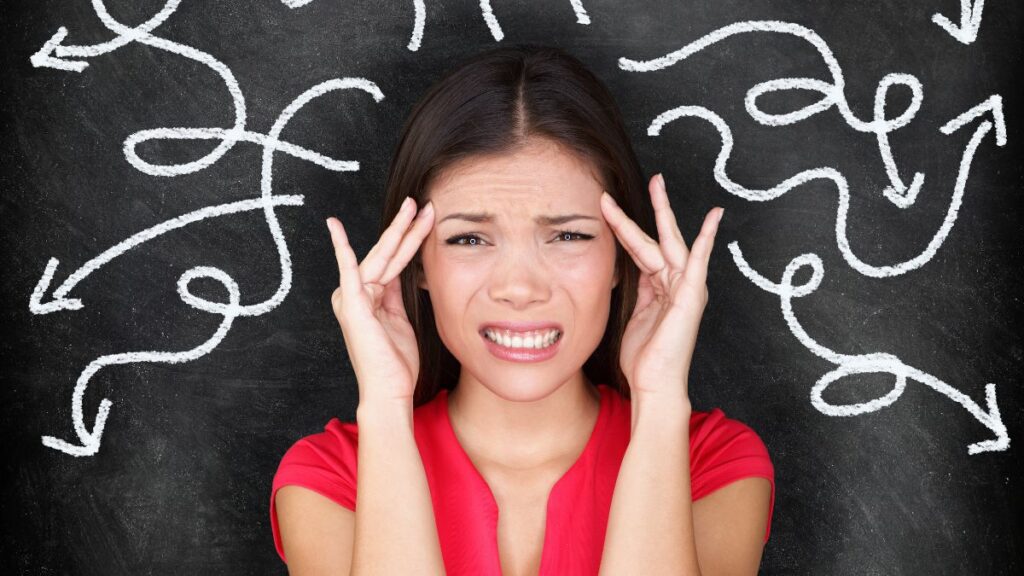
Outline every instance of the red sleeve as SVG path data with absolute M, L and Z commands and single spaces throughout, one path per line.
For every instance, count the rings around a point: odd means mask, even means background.
M 276 549 L 282 560 L 286 562 L 276 515 L 275 498 L 278 490 L 285 485 L 298 485 L 312 490 L 336 502 L 347 509 L 355 511 L 358 437 L 356 423 L 343 423 L 335 418 L 328 423 L 323 432 L 304 437 L 295 443 L 283 456 L 273 480 L 270 509 L 272 531 Z
M 729 418 L 717 407 L 708 412 L 694 412 L 690 426 L 691 492 L 694 501 L 734 481 L 748 477 L 764 477 L 772 484 L 768 519 L 764 541 L 769 537 L 775 497 L 774 469 L 767 448 L 756 432 L 741 422 Z

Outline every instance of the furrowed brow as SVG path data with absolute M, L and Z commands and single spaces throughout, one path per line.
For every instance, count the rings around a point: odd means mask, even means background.
M 558 225 L 577 220 L 598 220 L 597 218 L 581 214 L 565 214 L 567 215 L 547 216 L 539 216 L 534 219 L 538 224 L 545 225 Z M 494 221 L 494 214 L 482 212 L 472 213 L 459 212 L 450 214 L 441 219 L 438 224 L 451 219 L 455 219 L 478 223 L 488 223 Z

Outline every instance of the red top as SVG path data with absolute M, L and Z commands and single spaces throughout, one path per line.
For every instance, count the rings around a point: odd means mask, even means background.
M 600 383 L 601 403 L 596 425 L 580 457 L 554 485 L 549 495 L 540 575 L 598 574 L 614 487 L 631 432 L 631 402 L 606 385 Z M 501 576 L 497 539 L 498 507 L 490 489 L 460 445 L 448 418 L 447 389 L 442 389 L 432 400 L 414 409 L 414 433 L 428 482 L 446 571 L 448 575 Z M 761 438 L 743 423 L 726 417 L 717 407 L 709 412 L 693 411 L 690 421 L 691 500 L 696 500 L 729 483 L 744 477 L 765 477 L 772 483 L 771 500 L 764 541 L 768 540 L 775 494 L 773 465 Z M 335 417 L 325 426 L 325 431 L 300 439 L 285 454 L 273 480 L 270 513 L 276 549 L 285 561 L 274 505 L 274 494 L 284 485 L 300 485 L 320 493 L 348 509 L 355 510 L 357 469 L 357 423 L 342 423 Z

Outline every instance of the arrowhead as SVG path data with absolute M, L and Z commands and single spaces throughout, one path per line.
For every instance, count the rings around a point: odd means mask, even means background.
M 955 39 L 963 44 L 968 45 L 975 41 L 979 30 L 979 26 L 973 25 L 971 21 L 963 22 L 959 25 L 954 23 L 944 16 L 936 13 L 932 16 L 932 21 L 941 27 Z
M 73 444 L 61 439 L 50 436 L 42 436 L 42 443 L 48 447 L 76 457 L 91 456 L 98 452 L 104 428 L 110 410 L 111 400 L 103 399 L 100 404 L 92 433 L 79 430 L 78 434 L 81 444 Z
M 995 385 L 989 382 L 986 386 L 986 401 L 988 409 L 982 423 L 996 434 L 996 438 L 975 443 L 968 446 L 968 452 L 973 455 L 981 452 L 994 451 L 1004 451 L 1008 449 L 1010 442 L 1007 430 L 1001 418 L 996 399 Z
M 904 209 L 909 207 L 914 204 L 922 186 L 924 175 L 919 172 L 914 175 L 912 183 L 902 192 L 891 186 L 887 187 L 883 190 L 883 195 L 899 208 Z
M 1000 95 L 994 94 L 984 101 L 946 123 L 939 130 L 944 134 L 948 136 L 977 117 L 981 116 L 986 112 L 991 111 L 995 125 L 996 139 L 997 146 L 1004 146 L 1007 141 L 1006 127 L 1003 112 L 1002 99 Z
M 56 33 L 35 53 L 29 58 L 34 68 L 47 67 L 62 70 L 80 72 L 84 70 L 88 65 L 86 62 L 62 59 L 52 55 L 66 36 L 69 31 L 64 27 L 60 27 Z
M 71 310 L 80 309 L 84 306 L 79 299 L 54 295 L 52 299 L 48 301 L 42 301 L 49 287 L 53 277 L 59 261 L 51 257 L 41 278 L 35 287 L 30 298 L 30 311 L 35 314 L 46 314 L 60 310 Z

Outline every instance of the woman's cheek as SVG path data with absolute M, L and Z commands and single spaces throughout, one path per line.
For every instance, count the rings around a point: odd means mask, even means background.
M 549 257 L 554 270 L 559 273 L 563 272 L 575 276 L 583 276 L 589 279 L 606 272 L 610 273 L 614 265 L 614 248 L 608 251 L 594 241 L 588 241 L 572 246 L 562 247 L 552 250 Z

